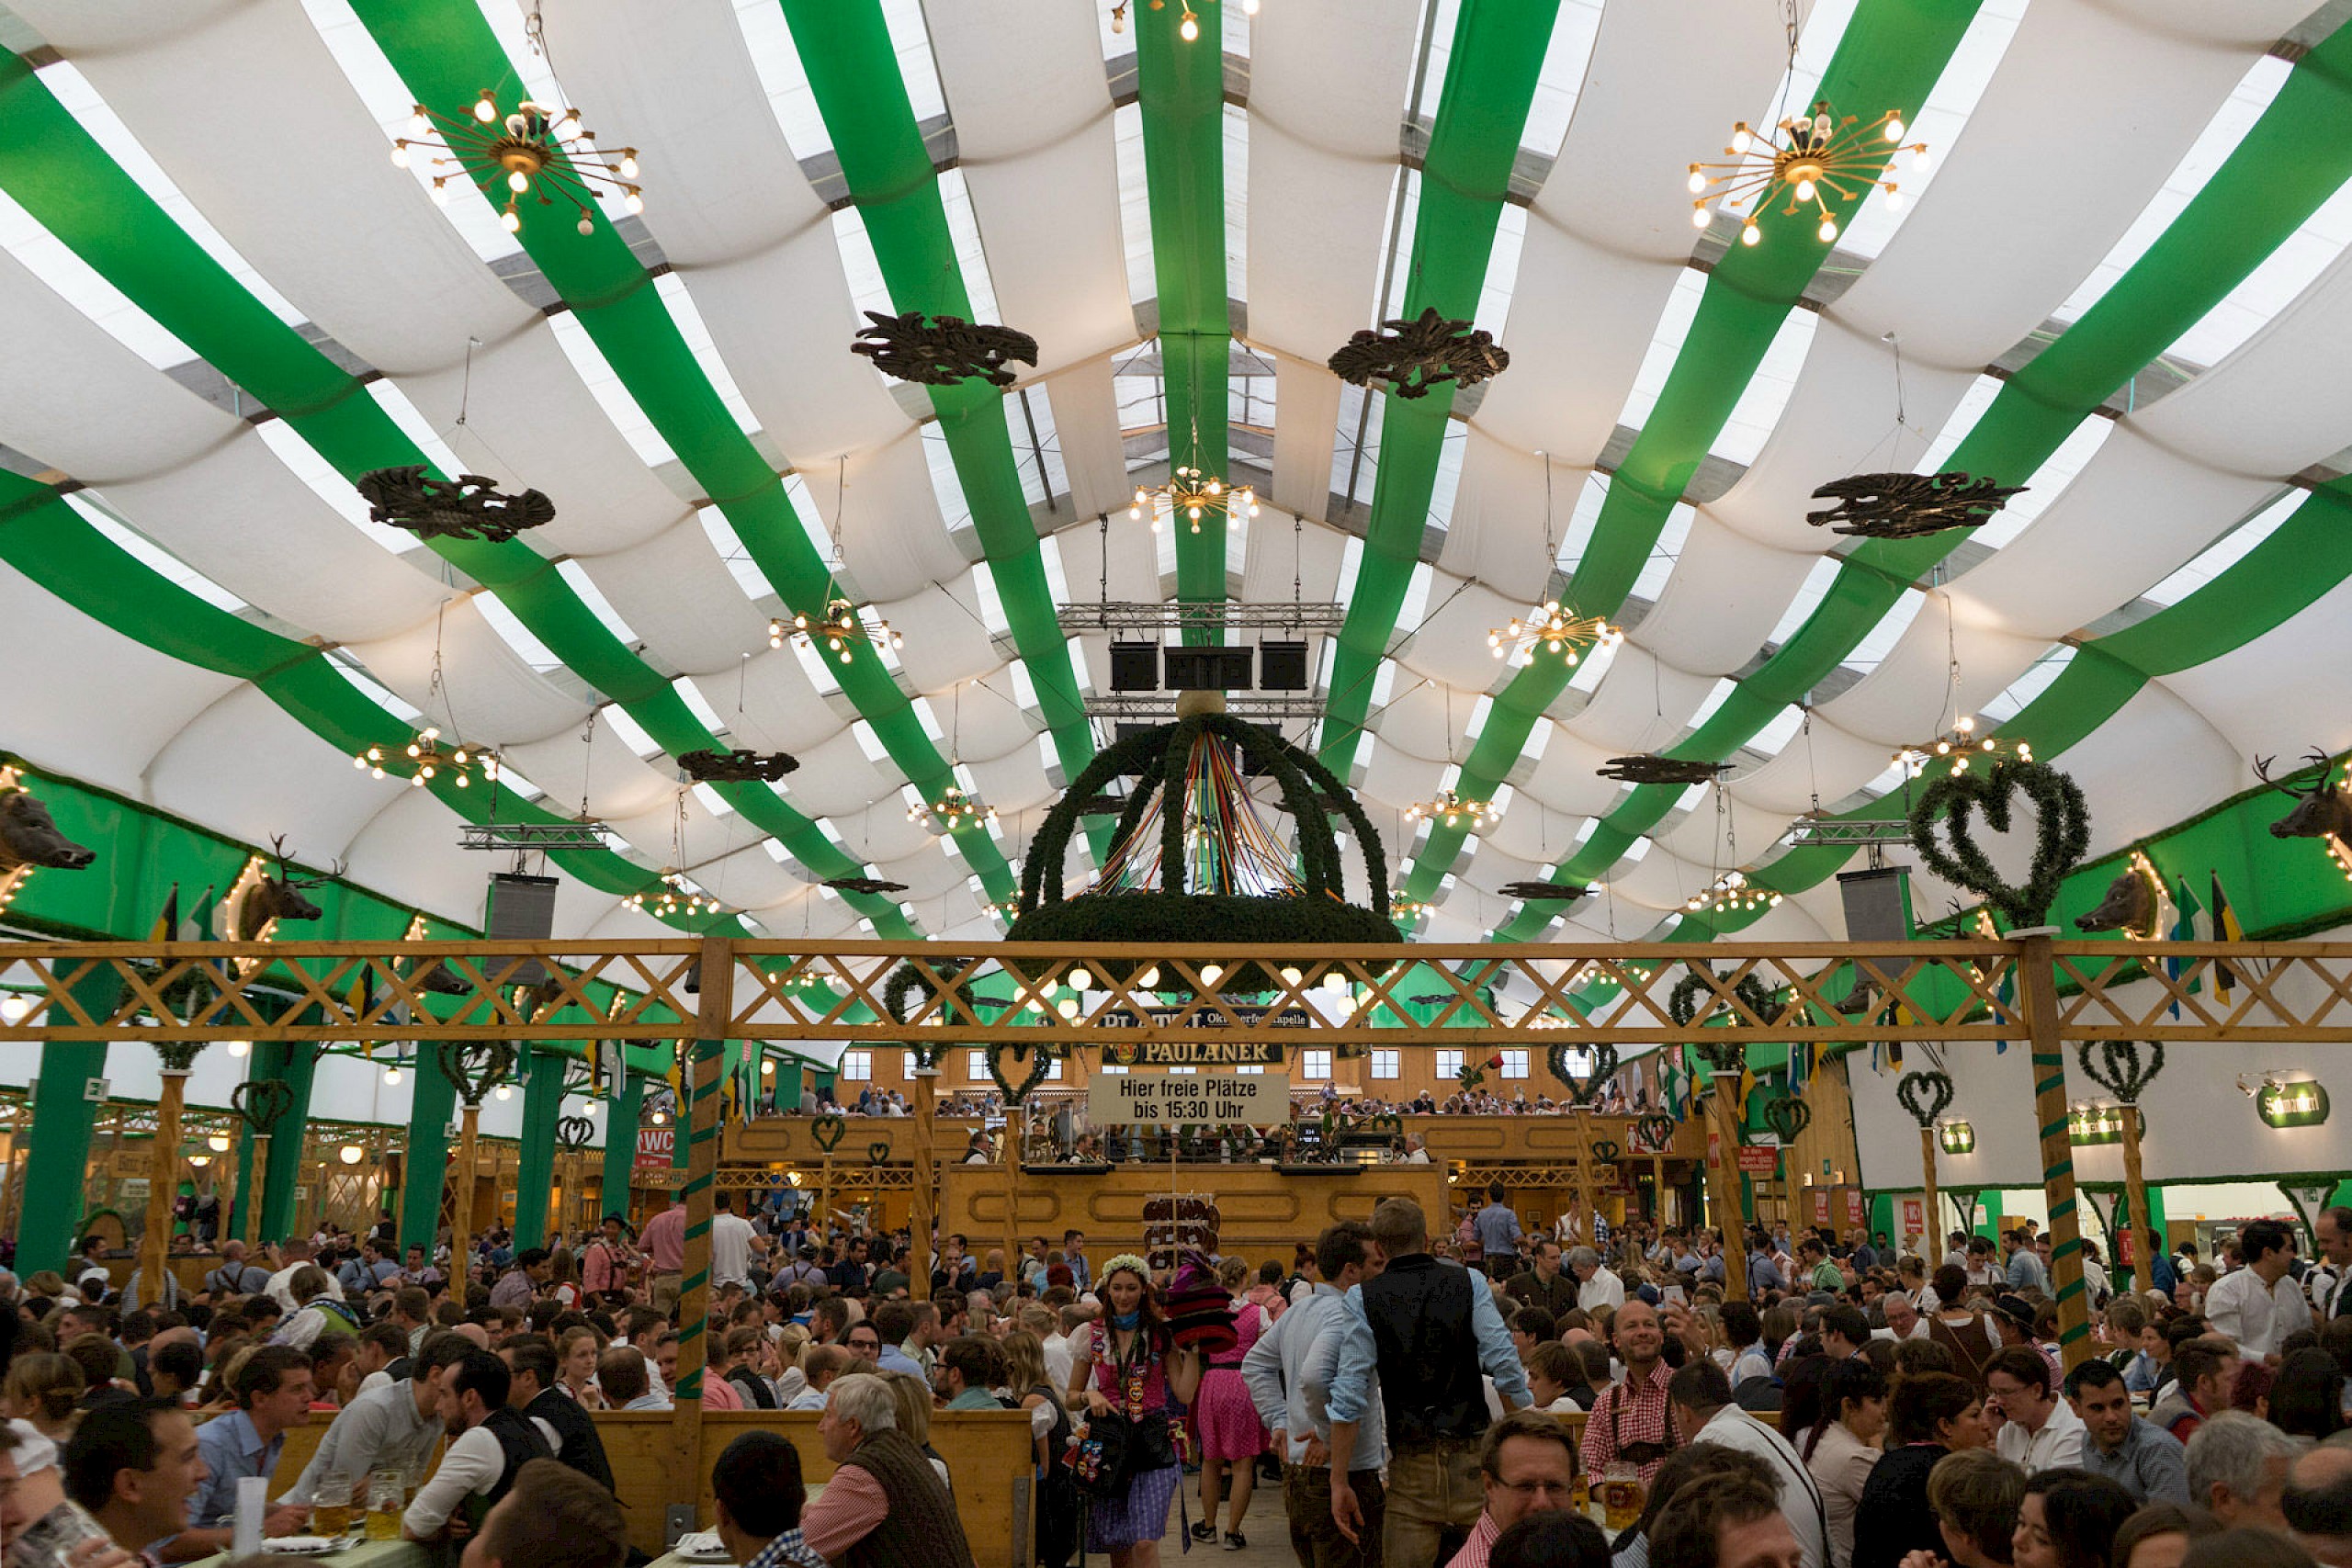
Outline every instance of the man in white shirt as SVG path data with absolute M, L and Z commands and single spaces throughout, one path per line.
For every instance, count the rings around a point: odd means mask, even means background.
M 2322 1210 L 2314 1221 L 2314 1236 L 2322 1257 L 2322 1266 L 2312 1270 L 2305 1280 L 2319 1327 L 2336 1317 L 2352 1312 L 2352 1291 L 2345 1287 L 2352 1282 L 2352 1208 L 2333 1207 Z
M 2024 1345 L 2001 1350 L 1987 1362 L 1984 1374 L 1989 1405 L 1996 1400 L 2002 1421 L 1996 1433 L 1995 1447 L 1999 1455 L 2030 1473 L 2080 1463 L 2086 1427 L 2068 1402 L 2057 1398 L 2051 1385 L 2049 1366 L 2038 1349 Z
M 1826 1511 L 1815 1482 L 1788 1439 L 1734 1404 L 1728 1376 L 1712 1359 L 1697 1356 L 1671 1375 L 1667 1387 L 1676 1431 L 1689 1433 L 1692 1444 L 1713 1443 L 1746 1451 L 1768 1461 L 1777 1473 L 1780 1508 L 1799 1547 L 1804 1568 L 1825 1568 L 1827 1562 Z
M 454 1516 L 464 1515 L 469 1534 L 511 1487 L 523 1464 L 534 1458 L 553 1459 L 553 1451 L 537 1426 L 506 1404 L 512 1380 L 505 1363 L 487 1350 L 474 1349 L 440 1375 L 442 1421 L 452 1438 L 438 1464 L 402 1517 L 402 1537 L 413 1541 L 443 1538 Z
M 329 1474 L 367 1475 L 379 1469 L 423 1470 L 445 1430 L 439 1416 L 441 1382 L 447 1369 L 476 1348 L 463 1337 L 445 1331 L 428 1335 L 413 1359 L 413 1377 L 393 1382 L 388 1387 L 364 1392 L 335 1416 L 309 1464 L 277 1501 L 282 1504 L 312 1505 L 318 1478 Z
M 2294 1249 L 2285 1225 L 2267 1219 L 2248 1224 L 2238 1237 L 2246 1266 L 2222 1278 L 2208 1292 L 2204 1308 L 2213 1332 L 2235 1341 L 2243 1357 L 2276 1359 L 2281 1341 L 2289 1335 L 2312 1325 L 2312 1313 L 2299 1288 L 2288 1276 Z
M 711 1269 L 714 1286 L 732 1282 L 748 1286 L 751 1258 L 757 1233 L 751 1222 L 732 1213 L 732 1194 L 721 1190 L 715 1195 L 711 1234 Z
M 1579 1246 L 1569 1254 L 1570 1267 L 1579 1283 L 1577 1306 L 1588 1313 L 1600 1306 L 1622 1307 L 1626 1297 L 1623 1280 L 1601 1263 L 1598 1253 L 1592 1247 Z
M 301 1308 L 291 1294 L 290 1284 L 295 1272 L 311 1262 L 313 1251 L 311 1242 L 299 1238 L 288 1239 L 280 1252 L 285 1265 L 269 1277 L 264 1291 L 289 1318 Z M 322 1270 L 326 1276 L 327 1295 L 338 1302 L 345 1300 L 343 1288 L 331 1273 Z
M 1926 1338 L 1930 1336 L 1928 1322 L 1910 1300 L 1899 1292 L 1890 1292 L 1881 1300 L 1886 1327 L 1872 1332 L 1872 1337 L 1881 1337 L 1898 1342 L 1913 1338 Z

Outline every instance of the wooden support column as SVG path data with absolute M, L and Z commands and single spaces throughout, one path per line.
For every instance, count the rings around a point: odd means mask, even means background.
M 162 1068 L 156 1126 L 150 1164 L 150 1183 L 137 1267 L 141 1289 L 139 1305 L 160 1310 L 168 1299 L 169 1287 L 163 1283 L 166 1273 L 180 1161 L 179 1149 L 187 1083 L 190 1068 L 167 1064 Z
M 1708 1115 L 1714 1136 L 1706 1165 L 1709 1193 L 1717 1226 L 1724 1235 L 1725 1301 L 1745 1301 L 1748 1294 L 1746 1278 L 1746 1247 L 1740 1231 L 1736 1173 L 1734 1168 L 1739 1140 L 1731 1111 L 1741 1077 L 1737 1073 L 1713 1074 L 1713 1092 L 1709 1097 Z
M 2142 1161 L 2140 1110 L 2134 1101 L 2122 1104 L 2123 1128 L 2123 1151 L 2130 1229 L 2138 1231 L 2134 1243 L 2132 1276 L 2143 1284 L 2153 1279 L 2151 1261 L 2163 1254 L 2164 1243 L 2150 1210 Z M 2117 1289 L 2122 1288 L 2120 1260 L 2110 1258 L 2109 1265 L 2116 1274 Z
M 478 1153 L 479 1103 L 469 1098 L 463 1107 L 458 1154 L 450 1179 L 452 1228 L 450 1264 L 451 1281 L 461 1305 L 471 1304 L 472 1259 L 470 1255 Z
M 1921 1126 L 1920 1132 L 1925 1196 L 1923 1235 L 1920 1247 L 1923 1257 L 1933 1258 L 1942 1257 L 1942 1235 L 1945 1228 L 1939 1217 L 1939 1194 L 1937 1180 L 1937 1129 L 1931 1124 Z
M 2052 1240 L 2051 1273 L 2058 1312 L 2062 1363 L 2069 1371 L 2091 1354 L 2086 1295 L 2083 1278 L 2079 1210 L 2068 1129 L 2068 1109 L 2052 943 L 2056 928 L 2040 927 L 2010 933 L 2019 945 L 2018 987 L 2030 1030 L 2036 1106 Z
M 1017 1282 L 1021 1276 L 1019 1237 L 1019 1201 L 1023 1136 L 1026 1115 L 1024 1104 L 1008 1100 L 1004 1125 L 1006 1181 L 1005 1248 L 1004 1278 Z
M 1575 1193 L 1578 1245 L 1594 1247 L 1594 1211 L 1592 1173 L 1590 1169 L 1592 1144 L 1588 1118 L 1590 1108 L 1581 1104 L 1569 1104 L 1567 1110 L 1573 1127 L 1577 1158 Z
M 937 1168 L 934 1156 L 934 1089 L 937 1080 L 937 1067 L 917 1065 L 909 1070 L 915 1103 L 913 1154 L 913 1182 L 911 1191 L 910 1278 L 924 1288 L 912 1293 L 916 1300 L 928 1300 L 928 1287 L 934 1266 L 931 1230 L 937 1204 Z M 874 1189 L 875 1213 L 879 1213 L 883 1204 L 878 1179 Z
M 686 1074 L 689 1101 L 682 1119 L 689 1138 L 685 1199 L 687 1217 L 680 1306 L 679 1353 L 673 1399 L 666 1501 L 691 1504 L 698 1497 L 700 1482 L 698 1457 L 703 1380 L 707 1362 L 707 1317 L 711 1291 L 711 1232 L 719 1127 L 719 1086 L 726 1037 L 731 1020 L 735 957 L 730 941 L 706 936 L 699 959 L 699 1004 Z

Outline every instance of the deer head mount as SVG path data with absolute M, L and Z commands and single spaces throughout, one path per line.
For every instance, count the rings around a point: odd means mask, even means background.
M 2132 937 L 2143 940 L 2155 936 L 2161 894 L 2154 874 L 2136 860 L 2110 883 L 2096 908 L 2075 919 L 2075 925 L 2083 931 L 2121 931 Z
M 2352 846 L 2352 802 L 2344 790 L 2331 784 L 2334 764 L 2325 753 L 2315 750 L 2305 754 L 2305 763 L 2316 773 L 2313 785 L 2306 791 L 2272 777 L 2268 770 L 2273 758 L 2256 757 L 2253 769 L 2264 784 L 2297 801 L 2287 816 L 2271 824 L 2270 832 L 2276 838 L 2331 838 Z
M 338 859 L 327 874 L 300 879 L 295 876 L 284 851 L 285 839 L 279 835 L 271 840 L 278 874 L 274 877 L 264 872 L 240 902 L 237 922 L 238 941 L 256 941 L 264 928 L 273 921 L 311 921 L 321 919 L 322 909 L 301 891 L 342 877 L 347 866 Z
M 24 867 L 76 870 L 87 867 L 96 858 L 94 851 L 70 840 L 57 829 L 47 806 L 21 787 L 0 794 L 0 875 Z

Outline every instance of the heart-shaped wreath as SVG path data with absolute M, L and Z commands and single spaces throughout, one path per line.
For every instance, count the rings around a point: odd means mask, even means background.
M 576 1153 L 587 1147 L 595 1134 L 595 1123 L 584 1115 L 560 1118 L 555 1128 L 555 1137 L 558 1146 L 567 1152 Z
M 1387 1133 L 1393 1135 L 1401 1135 L 1405 1130 L 1402 1117 L 1393 1113 L 1383 1113 L 1368 1118 L 1365 1124 L 1370 1130 Z
M 2081 862 L 2089 841 L 2089 815 L 2082 790 L 2068 775 L 2046 764 L 2005 759 L 1995 762 L 1987 773 L 1963 773 L 1938 779 L 1919 796 L 1909 816 L 1910 831 L 1924 863 L 1939 877 L 1986 898 L 2014 929 L 2041 926 L 2064 878 Z M 1997 833 L 2010 829 L 2013 794 L 2021 792 L 2033 804 L 2038 819 L 2035 849 L 2026 884 L 2021 889 L 2006 884 L 1975 840 L 1969 823 L 1972 811 L 1981 809 L 1984 824 Z M 1935 820 L 1949 812 L 1949 852 L 1931 830 Z
M 480 1040 L 476 1041 L 440 1041 L 435 1046 L 438 1066 L 469 1106 L 478 1107 L 492 1089 L 511 1075 L 516 1059 L 513 1044 L 503 1040 Z
M 839 1114 L 828 1112 L 813 1118 L 810 1126 L 810 1138 L 822 1152 L 829 1154 L 839 1145 L 846 1132 L 846 1120 Z
M 1761 1113 L 1766 1125 L 1777 1135 L 1783 1145 L 1790 1145 L 1810 1126 L 1813 1116 L 1809 1104 L 1798 1098 L 1783 1097 L 1772 1100 L 1764 1106 Z
M 956 979 L 972 967 L 973 961 L 959 956 L 905 961 L 893 971 L 884 987 L 883 1007 L 894 1021 L 903 1024 L 909 1021 L 910 1004 L 919 991 L 927 998 L 949 995 L 949 1008 L 957 998 L 967 1004 L 986 1004 L 990 998 L 971 995 L 967 987 L 971 982 L 968 976 L 959 984 Z M 922 1066 L 936 1066 L 946 1045 L 910 1039 L 904 1043 Z M 952 1011 L 944 1011 L 941 1021 L 954 1021 Z
M 1588 1048 L 1593 1059 L 1589 1074 L 1579 1076 L 1571 1072 L 1567 1064 L 1568 1046 L 1555 1043 L 1546 1053 L 1547 1064 L 1553 1075 L 1566 1086 L 1572 1104 L 1589 1107 L 1598 1100 L 1606 1083 L 1618 1070 L 1619 1057 L 1614 1046 L 1605 1043 L 1599 1043 Z
M 2078 1044 L 2078 1062 L 2085 1074 L 2108 1090 L 2122 1104 L 2133 1105 L 2165 1064 L 2165 1048 L 2161 1042 L 2151 1041 L 2143 1043 L 2150 1055 L 2144 1058 L 2141 1055 L 2142 1043 L 2126 1040 L 2094 1041 Z
M 1637 1118 L 1633 1126 L 1638 1142 L 1653 1153 L 1662 1153 L 1672 1141 L 1679 1124 L 1675 1118 L 1662 1111 L 1653 1111 Z
M 888 1140 L 875 1140 L 866 1145 L 866 1152 L 870 1164 L 878 1166 L 887 1160 L 890 1153 L 891 1145 Z
M 1678 1028 L 1690 1028 L 1702 1018 L 1699 998 L 1703 994 L 1709 998 L 1704 1021 L 1724 1015 L 1736 1027 L 1740 1021 L 1736 1011 L 1721 995 L 1722 977 L 1707 966 L 1694 964 L 1669 992 L 1668 1012 Z M 1770 989 L 1756 974 L 1743 974 L 1731 990 L 1738 1006 L 1768 1024 L 1780 1015 Z M 1692 1041 L 1715 1072 L 1738 1072 L 1745 1065 L 1745 1043 L 1736 1039 L 1713 1043 L 1695 1036 Z
M 1618 1144 L 1612 1140 L 1604 1138 L 1594 1141 L 1590 1146 L 1592 1159 L 1597 1164 L 1613 1166 L 1618 1160 L 1622 1152 Z
M 293 1089 L 280 1079 L 262 1077 L 241 1084 L 232 1090 L 232 1105 L 239 1116 L 254 1134 L 266 1135 L 271 1133 L 279 1120 L 291 1111 L 296 1097 Z
M 1035 1088 L 1046 1077 L 1055 1056 L 1054 1048 L 1045 1042 L 995 1043 L 987 1048 L 985 1059 L 989 1075 L 1004 1095 L 1008 1107 L 1024 1104 Z M 1016 1064 L 1027 1061 L 1027 1074 L 1017 1084 L 1009 1078 L 1004 1068 L 1004 1058 L 1008 1054 Z
M 1932 1127 L 1955 1097 L 1953 1081 L 1947 1074 L 1938 1071 L 1906 1073 L 1897 1084 L 1897 1099 L 1922 1129 Z

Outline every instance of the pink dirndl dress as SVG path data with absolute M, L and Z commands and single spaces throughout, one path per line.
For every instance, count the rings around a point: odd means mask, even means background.
M 1265 1451 L 1271 1436 L 1260 1419 L 1239 1369 L 1243 1357 L 1266 1329 L 1267 1316 L 1262 1307 L 1244 1303 L 1236 1312 L 1237 1344 L 1233 1349 L 1206 1359 L 1193 1409 L 1192 1427 L 1202 1458 L 1224 1461 L 1248 1461 Z

